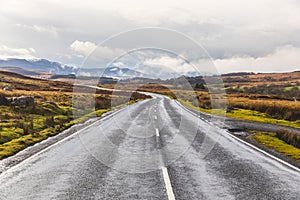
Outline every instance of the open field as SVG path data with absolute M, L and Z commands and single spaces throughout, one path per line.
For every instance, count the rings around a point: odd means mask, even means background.
M 300 120 L 300 105 L 298 101 L 300 98 L 300 92 L 299 88 L 300 80 L 300 72 L 290 72 L 288 73 L 268 73 L 264 74 L 244 73 L 239 73 L 224 75 L 222 77 L 224 84 L 224 89 L 223 91 L 226 95 L 227 107 L 262 112 L 260 113 L 265 113 L 268 118 L 273 118 L 279 120 L 295 121 Z M 190 102 L 195 106 L 207 109 L 211 109 L 211 100 L 212 96 L 208 93 L 207 86 L 203 83 L 204 79 L 199 76 L 198 80 L 186 78 L 194 89 L 194 91 L 180 90 L 174 85 L 162 84 L 171 89 L 174 94 L 175 92 L 177 97 Z M 160 92 L 164 92 L 161 87 L 157 89 Z M 148 87 L 143 86 L 143 89 L 149 90 Z M 215 87 L 212 83 L 209 87 Z M 222 108 L 223 104 L 218 107 Z M 153 87 L 151 91 L 155 90 Z
M 72 84 L 56 81 L 43 80 L 25 77 L 17 74 L 6 72 L 0 72 L 0 85 L 1 89 L 0 94 L 0 159 L 7 157 L 14 154 L 27 147 L 59 133 L 75 124 L 83 122 L 92 117 L 98 117 L 110 110 L 125 104 L 134 102 L 149 97 L 136 93 L 132 94 L 120 93 L 112 94 L 111 92 L 99 90 L 91 90 L 88 88 L 81 87 L 82 90 L 74 96 Z M 12 103 L 14 97 L 18 97 L 24 100 L 31 100 L 28 102 L 22 103 L 16 105 Z M 93 99 L 92 106 L 86 106 L 86 94 Z M 76 102 L 82 106 L 75 107 L 72 105 L 74 98 L 77 98 Z M 9 88 L 9 90 L 1 90 L 5 87 Z M 74 113 L 78 114 L 75 117 Z M 89 92 L 93 92 L 91 95 Z
M 77 87 L 75 96 L 73 92 L 73 86 L 71 83 L 56 81 L 43 80 L 25 77 L 17 74 L 6 72 L 0 72 L 0 88 L 10 87 L 13 91 L 1 91 L 0 99 L 10 99 L 14 97 L 27 96 L 34 97 L 34 105 L 23 108 L 16 106 L 9 106 L 2 102 L 0 118 L 0 158 L 11 155 L 28 146 L 52 136 L 73 125 L 84 121 L 91 117 L 100 116 L 114 107 L 148 97 L 135 93 L 128 99 L 126 92 L 113 92 L 82 87 Z M 164 84 L 153 81 L 146 84 L 144 79 L 142 83 L 137 80 L 116 85 L 110 84 L 101 84 L 100 87 L 124 89 L 133 89 L 139 91 L 145 91 L 163 94 L 178 100 L 184 105 L 203 112 L 222 115 L 233 118 L 279 125 L 296 128 L 300 128 L 300 103 L 295 100 L 300 93 L 298 84 L 300 72 L 280 74 L 252 74 L 237 76 L 236 74 L 223 76 L 225 88 L 226 96 L 219 96 L 220 99 L 214 102 L 214 107 L 212 110 L 211 95 L 207 90 L 206 85 L 197 83 L 197 78 L 191 78 L 193 90 L 187 90 L 175 85 L 178 81 L 168 81 Z M 89 105 L 87 99 L 92 95 L 91 105 Z M 72 106 L 75 97 L 78 106 Z M 76 116 L 74 119 L 74 112 Z

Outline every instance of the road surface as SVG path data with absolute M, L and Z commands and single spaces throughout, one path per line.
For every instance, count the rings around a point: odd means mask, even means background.
M 189 200 L 208 199 L 300 199 L 300 173 L 231 137 L 226 131 L 219 128 L 212 122 L 203 120 L 168 98 L 156 94 L 153 99 L 140 101 L 96 122 L 92 125 L 26 160 L 0 175 L 0 199 L 98 199 L 185 199 Z

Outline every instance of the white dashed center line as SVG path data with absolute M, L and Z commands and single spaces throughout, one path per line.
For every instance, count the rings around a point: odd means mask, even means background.
M 158 137 L 161 136 L 159 134 L 159 130 L 156 128 L 155 130 L 157 138 Z
M 168 200 L 175 200 L 175 195 L 174 195 L 170 179 L 168 172 L 168 169 L 166 167 L 162 166 L 162 171 L 163 179 L 165 184 Z M 156 136 L 157 143 L 159 142 L 159 138 L 160 136 L 158 128 L 155 128 Z M 163 162 L 162 158 L 161 157 L 161 162 Z
M 175 200 L 175 196 L 173 192 L 172 186 L 170 180 L 167 168 L 166 167 L 162 167 L 162 171 L 163 177 L 165 184 L 166 189 L 168 198 L 168 200 Z

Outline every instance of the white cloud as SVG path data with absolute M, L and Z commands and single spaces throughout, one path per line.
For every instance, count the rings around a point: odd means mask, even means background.
M 278 47 L 289 45 L 296 47 L 300 45 L 300 3 L 295 0 L 254 0 L 250 1 L 228 0 L 221 1 L 217 0 L 194 0 L 190 1 L 180 0 L 176 1 L 172 0 L 156 0 L 150 1 L 130 0 L 126 1 L 114 0 L 107 2 L 88 0 L 84 1 L 74 0 L 45 0 L 41 1 L 33 0 L 23 1 L 11 0 L 1 4 L 0 11 L 0 25 L 3 30 L 0 34 L 0 44 L 15 47 L 32 47 L 39 52 L 39 56 L 63 62 L 70 62 L 79 65 L 89 53 L 93 51 L 95 45 L 115 34 L 135 28 L 149 26 L 155 26 L 177 30 L 191 37 L 204 46 L 212 57 L 222 68 L 235 71 L 252 69 L 257 71 L 262 69 L 254 63 L 262 64 L 266 66 L 282 64 L 292 70 L 291 61 L 286 59 L 293 51 L 289 50 L 281 60 L 273 61 L 266 56 L 273 54 Z M 116 45 L 112 48 L 104 47 L 98 48 L 99 54 L 111 58 L 119 55 L 121 47 Z M 46 12 L 39 8 L 48 8 Z M 269 67 L 270 71 L 278 68 Z M 179 44 L 180 40 L 174 42 Z M 250 64 L 254 68 L 249 68 Z
M 113 59 L 117 57 L 123 55 L 121 54 L 125 53 L 125 50 L 117 48 L 115 48 L 104 46 L 99 45 L 98 47 L 94 42 L 84 41 L 86 42 L 76 40 L 70 45 L 70 49 L 85 56 L 90 56 L 90 59 L 98 60 L 105 59 Z
M 141 72 L 159 77 L 160 73 L 161 75 L 170 74 L 181 74 L 183 75 L 188 73 L 189 72 L 197 71 L 192 65 L 188 63 L 184 60 L 178 57 L 162 56 L 158 57 L 149 59 L 145 59 L 141 66 L 143 68 L 139 69 Z
M 75 52 L 80 54 L 75 55 L 76 57 L 81 56 L 84 58 L 84 62 L 82 67 L 87 68 L 104 67 L 108 65 L 120 56 L 126 53 L 126 51 L 122 49 L 98 45 L 98 47 L 95 43 L 87 41 L 83 42 L 84 41 L 75 40 L 70 46 L 69 48 Z
M 37 25 L 31 25 L 19 24 L 15 24 L 16 27 L 19 27 L 24 29 L 28 29 L 38 33 L 45 33 L 53 35 L 56 37 L 58 36 L 58 28 L 54 27 L 56 26 L 48 25 L 43 25 L 45 26 Z
M 218 59 L 214 60 L 215 65 L 217 66 L 220 72 L 234 72 L 241 71 L 266 72 L 287 71 L 300 70 L 300 48 L 288 45 L 278 48 L 272 53 L 265 56 L 255 58 L 247 56 L 241 57 L 234 57 L 227 59 Z
M 76 41 L 73 42 L 70 46 L 70 48 L 76 52 L 81 53 L 79 54 L 87 55 L 91 53 L 97 48 L 96 44 L 95 44 L 91 42 L 86 41 L 86 42 L 76 40 Z
M 19 58 L 32 59 L 36 57 L 33 54 L 36 52 L 35 49 L 31 48 L 25 49 L 27 48 L 12 48 L 5 45 L 0 45 L 0 57 L 1 59 L 14 58 Z

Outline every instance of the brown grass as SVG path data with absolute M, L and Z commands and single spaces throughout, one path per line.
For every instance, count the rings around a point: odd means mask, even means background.
M 285 100 L 273 100 L 259 99 L 253 100 L 248 98 L 242 97 L 228 96 L 228 105 L 233 107 L 245 109 L 253 110 L 265 113 L 277 119 L 281 119 L 293 121 L 300 120 L 300 103 L 298 102 L 289 101 Z
M 295 147 L 300 148 L 300 137 L 296 132 L 290 131 L 286 129 L 281 129 L 276 132 L 276 137 Z

